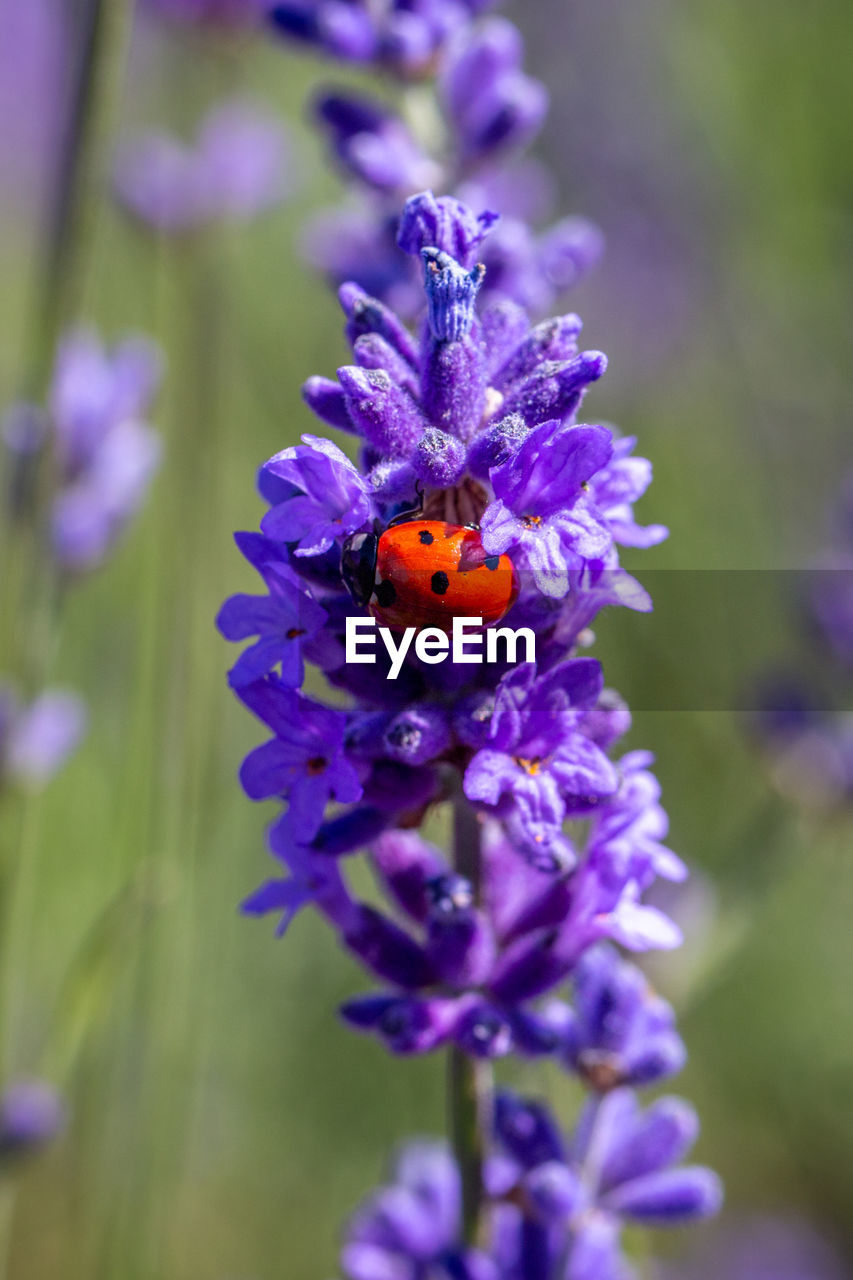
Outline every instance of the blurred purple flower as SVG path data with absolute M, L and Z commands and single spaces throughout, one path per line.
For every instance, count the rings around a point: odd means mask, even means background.
M 566 1280 L 611 1280 L 631 1275 L 620 1249 L 622 1224 L 639 1223 L 648 1226 L 673 1226 L 708 1217 L 718 1212 L 722 1199 L 719 1182 L 708 1168 L 679 1166 L 679 1162 L 694 1141 L 698 1127 L 694 1111 L 678 1098 L 662 1098 L 642 1112 L 630 1090 L 619 1090 L 604 1099 L 588 1103 L 571 1143 L 565 1143 L 546 1107 L 505 1091 L 498 1094 L 495 1115 L 496 1137 L 506 1156 L 496 1170 L 501 1192 L 510 1203 L 500 1209 L 499 1239 L 502 1259 L 512 1275 L 565 1275 Z M 534 1257 L 547 1260 L 541 1270 L 529 1272 Z M 566 1271 L 554 1271 L 560 1261 Z
M 683 1043 L 676 1031 L 672 1007 L 654 993 L 643 973 L 634 966 L 624 962 L 612 948 L 603 946 L 592 949 L 581 960 L 574 975 L 575 1007 L 562 1030 L 562 1050 L 565 1061 L 596 1091 L 604 1092 L 621 1085 L 641 1086 L 663 1079 L 678 1072 L 686 1060 Z
M 119 200 L 138 220 L 165 234 L 189 233 L 217 220 L 247 221 L 280 202 L 293 188 L 293 175 L 286 134 L 278 119 L 241 99 L 217 105 L 205 118 L 194 143 L 188 146 L 170 135 L 152 133 L 129 140 L 121 147 L 115 169 L 115 188 Z
M 438 167 L 417 143 L 402 120 L 381 102 L 350 92 L 340 92 L 321 96 L 314 107 L 317 121 L 328 136 L 335 156 L 344 170 L 369 187 L 385 192 L 409 191 L 432 183 L 439 175 Z
M 540 233 L 534 232 L 523 220 L 503 216 L 494 233 L 484 244 L 482 258 L 490 279 L 489 292 L 518 303 L 535 314 L 541 314 L 553 306 L 557 299 L 575 286 L 598 263 L 603 251 L 603 237 L 596 226 L 584 218 L 567 218 Z
M 40 1080 L 26 1080 L 9 1084 L 0 1094 L 0 1160 L 33 1152 L 58 1135 L 64 1126 L 66 1117 L 65 1108 L 61 1098 L 53 1087 Z
M 59 350 L 52 383 L 50 406 L 59 470 L 59 487 L 53 511 L 53 541 L 58 560 L 68 570 L 92 569 L 104 559 L 125 527 L 141 505 L 160 460 L 160 439 L 144 419 L 161 378 L 161 360 L 158 350 L 144 338 L 128 338 L 108 351 L 93 333 L 81 331 L 64 338 Z
M 461 1190 L 459 1174 L 452 1156 L 443 1143 L 423 1140 L 407 1144 L 393 1165 L 391 1183 L 370 1195 L 348 1221 L 340 1262 L 347 1280 L 416 1280 L 427 1275 L 435 1280 L 499 1280 L 495 1266 L 479 1251 L 465 1248 L 461 1241 Z
M 405 317 L 412 317 L 424 301 L 417 268 L 412 262 L 398 253 L 397 244 L 398 209 L 386 210 L 384 200 L 367 191 L 339 206 L 321 211 L 308 222 L 303 238 L 303 249 L 308 260 L 327 276 L 335 289 L 353 281 L 369 295 L 381 300 Z
M 632 1274 L 620 1250 L 622 1225 L 635 1222 L 656 1226 L 676 1225 L 714 1215 L 721 1203 L 720 1185 L 710 1170 L 678 1164 L 697 1134 L 694 1112 L 677 1098 L 663 1098 L 641 1113 L 631 1092 L 624 1089 L 587 1109 L 574 1136 L 566 1139 L 546 1106 L 503 1090 L 497 1094 L 484 1178 L 490 1197 L 488 1228 L 475 1251 L 461 1243 L 461 1183 L 456 1163 L 443 1144 L 423 1140 L 406 1145 L 394 1166 L 391 1183 L 369 1196 L 347 1224 L 341 1262 L 347 1280 L 502 1280 L 627 1280 Z
M 370 4 L 367 0 L 269 0 L 271 24 L 285 37 L 344 62 L 371 63 L 393 70 L 397 75 L 418 79 L 429 72 L 448 40 L 465 29 L 475 15 L 490 6 L 495 0 L 394 0 L 379 6 Z
M 87 719 L 85 705 L 79 697 L 69 690 L 46 689 L 28 705 L 22 705 L 12 689 L 0 684 L 0 784 L 5 779 L 37 787 L 45 784 L 59 771 L 78 745 L 85 731 Z
M 490 159 L 498 152 L 526 145 L 540 129 L 547 111 L 548 97 L 545 87 L 522 72 L 524 48 L 520 33 L 513 23 L 495 17 L 455 42 L 441 76 L 440 91 L 444 107 L 452 126 L 463 167 Z

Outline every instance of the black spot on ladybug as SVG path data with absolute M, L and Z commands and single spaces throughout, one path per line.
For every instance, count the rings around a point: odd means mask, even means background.
M 488 570 L 496 570 L 498 567 L 500 557 L 495 555 L 487 557 L 484 562 L 485 566 Z
M 419 540 L 422 545 L 431 545 L 434 540 L 433 534 L 428 530 L 424 529 L 419 532 Z
M 439 595 L 443 595 L 447 592 L 449 585 L 449 579 L 447 574 L 443 571 L 438 571 L 432 575 L 431 582 L 431 588 L 432 592 Z
M 382 580 L 376 588 L 376 596 L 378 604 L 383 608 L 387 608 L 394 604 L 397 595 L 396 590 L 392 582 L 388 580 Z

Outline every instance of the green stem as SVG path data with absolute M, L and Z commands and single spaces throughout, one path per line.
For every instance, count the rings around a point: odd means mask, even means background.
M 486 1135 L 490 1128 L 493 1082 L 492 1068 L 489 1062 L 472 1058 L 455 1047 L 449 1050 L 448 1103 L 451 1140 L 461 1176 L 463 1239 L 471 1246 L 485 1243 L 486 1209 L 483 1185 L 483 1169 Z M 480 827 L 476 812 L 461 793 L 454 802 L 453 838 L 455 870 L 472 884 L 475 897 L 479 897 L 481 876 Z

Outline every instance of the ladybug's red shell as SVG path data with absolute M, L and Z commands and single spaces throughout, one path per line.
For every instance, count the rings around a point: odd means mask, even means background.
M 503 618 L 518 596 L 518 580 L 509 555 L 489 556 L 483 546 L 479 531 L 470 527 L 438 521 L 416 519 L 390 526 L 378 540 L 375 588 L 369 604 L 370 611 L 380 623 L 394 630 L 434 627 L 450 632 L 454 617 L 479 617 L 486 626 Z

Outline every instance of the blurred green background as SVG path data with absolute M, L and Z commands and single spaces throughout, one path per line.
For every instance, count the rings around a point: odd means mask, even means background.
M 156 417 L 168 450 L 151 501 L 112 561 L 70 596 L 52 677 L 82 690 L 93 716 L 86 743 L 26 818 L 21 894 L 3 952 L 10 1027 L 6 1072 L 49 1072 L 66 1088 L 72 1118 L 66 1134 L 2 1193 L 14 1222 L 6 1272 L 17 1280 L 323 1280 L 334 1275 L 338 1227 L 402 1135 L 442 1129 L 442 1061 L 398 1062 L 337 1024 L 335 1004 L 366 982 L 319 922 L 305 913 L 281 943 L 268 923 L 241 919 L 236 904 L 265 876 L 264 809 L 245 800 L 234 773 L 259 732 L 224 687 L 230 655 L 212 625 L 223 596 L 252 585 L 230 537 L 259 519 L 252 477 L 259 462 L 313 426 L 298 389 L 309 373 L 331 374 L 345 356 L 337 304 L 299 255 L 304 219 L 341 192 L 303 118 L 306 95 L 335 70 L 266 44 L 211 45 L 185 35 L 148 43 L 137 58 L 122 111 L 124 129 L 151 123 L 188 131 L 208 103 L 238 88 L 279 110 L 293 129 L 297 195 L 262 220 L 188 243 L 156 243 L 102 201 L 84 310 L 110 337 L 130 328 L 152 332 L 167 350 L 169 370 Z M 853 12 L 846 0 L 742 2 L 713 0 L 544 0 L 509 11 L 527 34 L 529 71 L 548 82 L 554 109 L 538 150 L 559 172 L 562 208 L 600 221 L 609 239 L 609 260 L 570 301 L 586 318 L 586 339 L 611 355 L 611 371 L 594 396 L 595 413 L 637 434 L 657 476 L 642 514 L 671 525 L 671 541 L 628 567 L 778 570 L 804 564 L 820 545 L 825 507 L 853 456 L 849 427 L 853 162 L 849 81 Z M 630 742 L 656 751 L 675 846 L 699 873 L 693 944 L 655 966 L 655 979 L 679 1005 L 691 1063 L 676 1086 L 702 1113 L 700 1156 L 723 1174 L 731 1207 L 802 1211 L 853 1257 L 853 1037 L 849 980 L 853 966 L 851 822 L 801 815 L 775 792 L 732 711 L 638 712 Z M 704 661 L 695 625 L 649 642 L 650 620 L 602 617 L 598 650 L 611 683 L 643 707 L 653 707 L 675 664 Z M 21 363 L 36 243 L 31 215 L 11 208 L 0 243 L 0 375 L 4 400 L 12 399 Z M 521 1088 L 547 1090 L 570 1116 L 575 1093 L 553 1070 L 512 1067 Z M 770 624 L 741 667 L 786 643 Z

